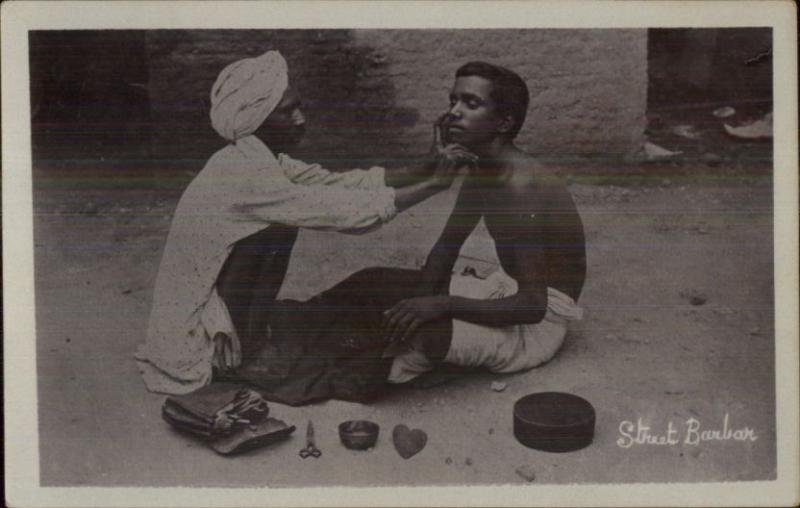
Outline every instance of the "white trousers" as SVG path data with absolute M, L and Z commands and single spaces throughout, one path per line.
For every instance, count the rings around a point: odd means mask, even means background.
M 488 327 L 453 319 L 453 330 L 450 348 L 444 361 L 455 365 L 467 367 L 483 367 L 498 373 L 510 373 L 530 369 L 549 361 L 562 345 L 567 329 L 567 322 L 582 319 L 583 311 L 571 297 L 553 288 L 548 288 L 548 302 L 546 314 L 541 322 L 503 327 Z M 500 269 L 484 279 L 468 275 L 453 274 L 450 285 L 450 295 L 478 299 L 494 299 L 514 295 L 518 289 L 517 282 Z M 409 381 L 433 368 L 432 362 L 420 351 L 412 350 L 395 358 L 389 377 L 390 383 L 401 383 Z

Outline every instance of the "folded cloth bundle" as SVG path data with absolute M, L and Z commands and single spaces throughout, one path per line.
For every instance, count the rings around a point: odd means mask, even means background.
M 269 418 L 269 408 L 267 402 L 260 393 L 252 389 L 233 383 L 213 383 L 189 394 L 168 397 L 162 408 L 162 417 L 175 428 L 210 441 L 212 449 L 222 454 L 230 454 L 265 445 L 286 438 L 295 430 L 294 426 L 288 426 L 280 420 Z

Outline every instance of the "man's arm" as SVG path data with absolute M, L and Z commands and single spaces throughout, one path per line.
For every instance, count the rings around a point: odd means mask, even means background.
M 517 281 L 518 291 L 514 295 L 496 299 L 473 299 L 461 297 L 452 297 L 448 299 L 446 313 L 448 317 L 485 326 L 498 327 L 539 323 L 545 316 L 547 305 L 547 291 L 545 254 L 540 247 L 528 246 L 524 244 L 524 240 L 519 240 L 512 248 L 512 266 L 504 267 L 512 278 Z
M 410 339 L 418 327 L 426 322 L 444 318 L 445 308 L 451 297 L 448 296 L 451 273 L 463 243 L 476 226 L 480 218 L 479 204 L 480 198 L 478 189 L 471 188 L 466 180 L 461 188 L 454 207 L 441 234 L 429 254 L 423 267 L 418 289 L 421 296 L 400 301 L 396 305 L 384 312 L 385 325 L 390 338 L 399 338 Z
M 452 184 L 455 167 L 445 171 L 436 173 L 431 177 L 421 181 L 401 187 L 394 188 L 395 194 L 395 206 L 398 212 L 400 212 L 418 203 L 447 188 Z
M 477 161 L 477 157 L 459 145 L 449 145 L 444 147 L 437 147 L 434 158 L 428 162 L 434 166 L 432 174 L 424 180 L 401 187 L 395 189 L 395 205 L 398 211 L 402 211 L 449 187 L 459 171 L 467 171 L 469 167 Z
M 474 155 L 457 145 L 451 145 L 439 150 L 436 168 L 428 179 L 400 189 L 382 186 L 371 189 L 355 188 L 339 185 L 305 185 L 292 182 L 285 174 L 278 175 L 268 172 L 261 172 L 256 175 L 260 180 L 237 181 L 235 190 L 230 191 L 238 197 L 226 212 L 237 216 L 241 220 L 262 221 L 306 228 L 328 230 L 358 234 L 366 232 L 392 219 L 396 213 L 412 206 L 450 186 L 458 171 L 476 159 Z
M 435 160 L 428 155 L 413 159 L 408 166 L 390 170 L 380 166 L 374 166 L 367 169 L 355 169 L 334 172 L 326 169 L 317 163 L 308 163 L 294 159 L 285 154 L 279 154 L 278 160 L 284 175 L 294 184 L 313 186 L 335 186 L 356 189 L 372 190 L 386 186 L 395 188 L 404 187 L 430 179 L 433 175 L 437 165 Z
M 465 181 L 460 190 L 453 209 L 442 232 L 427 257 L 423 267 L 419 287 L 421 295 L 447 295 L 452 271 L 462 246 L 467 238 L 477 225 L 480 218 L 477 190 L 469 187 L 469 182 Z
M 547 305 L 546 265 L 544 251 L 541 247 L 527 244 L 524 239 L 509 242 L 512 255 L 503 257 L 512 262 L 503 268 L 518 282 L 518 293 L 507 297 L 488 300 L 451 296 L 445 291 L 437 291 L 415 298 L 403 300 L 385 313 L 387 330 L 391 339 L 405 341 L 410 340 L 419 326 L 425 323 L 442 319 L 455 319 L 485 326 L 498 327 L 538 323 L 544 318 Z M 426 266 L 426 281 L 440 283 L 439 275 L 446 263 L 448 277 L 460 245 L 453 251 L 446 249 L 437 242 L 438 252 L 436 257 L 433 251 Z M 542 237 L 535 231 L 541 231 L 540 224 L 533 224 L 533 237 Z M 537 223 L 544 219 L 537 217 Z
M 429 153 L 407 159 L 399 166 L 394 167 L 385 171 L 385 185 L 395 187 L 402 187 L 416 183 L 430 177 L 435 171 L 437 164 L 437 153 Z M 440 149 L 445 147 L 438 147 Z
M 528 252 L 519 252 L 519 262 L 527 263 L 530 268 L 519 272 L 517 280 L 519 289 L 515 295 L 497 299 L 478 299 L 438 294 L 407 299 L 399 302 L 385 313 L 387 332 L 391 340 L 407 341 L 411 339 L 418 328 L 425 323 L 445 319 L 454 319 L 490 327 L 502 327 L 523 324 L 534 324 L 540 322 L 546 313 L 547 303 L 547 291 L 543 280 L 536 275 L 543 269 L 543 254 L 539 248 Z

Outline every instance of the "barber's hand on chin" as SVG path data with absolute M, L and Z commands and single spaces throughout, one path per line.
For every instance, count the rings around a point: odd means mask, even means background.
M 440 150 L 433 175 L 434 184 L 446 187 L 451 185 L 455 177 L 459 175 L 462 171 L 467 171 L 477 164 L 477 157 L 460 145 L 452 144 L 445 147 Z
M 447 296 L 441 295 L 431 295 L 406 299 L 399 302 L 393 307 L 384 312 L 384 327 L 390 342 L 408 342 L 414 335 L 417 329 L 425 323 L 445 318 L 447 314 Z
M 442 122 L 445 117 L 441 117 L 434 125 L 434 139 L 429 156 L 431 159 L 428 164 L 434 168 L 432 179 L 436 185 L 444 187 L 451 185 L 453 180 L 461 171 L 475 166 L 478 161 L 478 157 L 463 146 L 458 144 L 444 144 L 444 139 Z

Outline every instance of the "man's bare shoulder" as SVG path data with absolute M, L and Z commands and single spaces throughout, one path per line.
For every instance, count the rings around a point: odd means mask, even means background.
M 517 150 L 507 158 L 507 164 L 514 169 L 508 183 L 510 187 L 517 188 L 523 188 L 534 183 L 536 174 L 545 169 L 544 164 L 531 154 L 520 150 Z
M 508 187 L 512 192 L 530 196 L 532 193 L 540 197 L 553 196 L 562 196 L 567 193 L 566 182 L 558 173 L 556 169 L 540 160 L 534 156 L 520 150 L 510 161 L 514 170 L 508 182 Z

